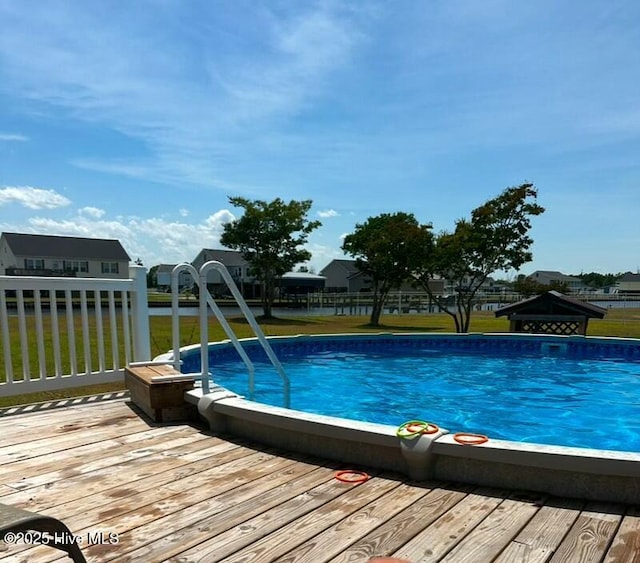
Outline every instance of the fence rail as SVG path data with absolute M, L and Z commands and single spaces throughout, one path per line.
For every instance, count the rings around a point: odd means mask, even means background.
M 0 397 L 110 382 L 122 379 L 125 365 L 132 361 L 150 360 L 149 329 L 145 267 L 131 266 L 129 279 L 96 279 L 88 278 L 0 276 L 0 330 L 2 334 L 1 356 L 4 367 L 4 379 L 0 373 Z M 16 338 L 20 345 L 11 347 Z M 48 357 L 45 350 L 51 350 Z
M 333 309 L 335 315 L 366 315 L 370 312 L 373 302 L 373 295 L 369 292 L 356 292 L 352 293 L 344 292 L 317 292 L 306 294 L 298 299 L 300 303 L 306 304 L 307 309 L 311 312 L 315 309 Z M 384 305 L 385 312 L 402 314 L 414 312 L 419 313 L 439 312 L 438 304 L 425 292 L 395 291 L 389 293 Z M 473 305 L 480 310 L 495 310 L 500 307 L 520 301 L 524 298 L 521 294 L 513 292 L 479 293 L 473 298 Z M 635 303 L 640 305 L 640 294 L 632 294 L 617 293 L 613 294 L 572 294 L 571 297 L 587 302 L 597 303 L 602 302 Z M 450 309 L 455 307 L 455 295 L 437 295 L 443 304 Z

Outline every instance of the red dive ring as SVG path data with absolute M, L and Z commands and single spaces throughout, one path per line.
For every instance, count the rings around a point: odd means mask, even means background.
M 336 472 L 335 477 L 338 481 L 355 484 L 366 482 L 370 477 L 366 472 L 354 470 L 343 470 Z
M 461 432 L 454 434 L 453 439 L 457 442 L 464 445 L 477 445 L 485 443 L 490 439 L 486 435 L 470 433 Z
M 402 424 L 397 430 L 396 435 L 402 439 L 412 439 L 423 434 L 434 434 L 439 431 L 439 427 L 435 424 L 420 420 L 412 420 Z

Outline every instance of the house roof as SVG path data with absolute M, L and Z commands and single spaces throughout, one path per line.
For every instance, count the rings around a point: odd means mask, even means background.
M 322 280 L 326 280 L 325 276 L 310 273 L 306 272 L 287 272 L 280 277 L 283 279 L 289 279 L 310 280 L 314 280 L 318 281 Z
M 617 281 L 628 282 L 640 282 L 640 275 L 639 273 L 635 273 L 627 272 Z
M 10 233 L 4 232 L 2 236 L 15 256 L 45 258 L 80 259 L 130 261 L 130 257 L 124 249 L 119 241 L 114 239 L 104 239 L 32 234 Z
M 331 266 L 335 264 L 341 266 L 346 270 L 348 274 L 351 274 L 359 272 L 358 268 L 357 268 L 355 260 L 343 259 L 334 259 L 320 271 L 321 276 L 325 270 Z
M 197 256 L 202 256 L 203 262 L 207 262 L 213 260 L 221 262 L 226 266 L 245 266 L 249 264 L 243 257 L 241 252 L 233 250 L 211 249 L 203 248 Z
M 580 278 L 575 277 L 564 274 L 559 271 L 552 271 L 538 270 L 526 277 L 533 278 L 545 278 L 551 280 L 571 282 L 581 282 Z
M 159 264 L 156 273 L 164 273 L 171 274 L 173 270 L 177 264 Z
M 556 291 L 549 291 L 544 293 L 498 309 L 495 313 L 495 317 L 518 314 L 539 314 L 552 316 L 573 315 L 583 315 L 590 318 L 603 318 L 608 310 L 571 297 Z

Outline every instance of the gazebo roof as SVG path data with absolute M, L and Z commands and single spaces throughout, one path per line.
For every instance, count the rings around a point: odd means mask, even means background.
M 495 313 L 495 317 L 518 315 L 547 315 L 551 317 L 555 316 L 580 315 L 589 318 L 597 318 L 602 319 L 605 315 L 607 310 L 603 308 L 565 295 L 556 291 L 550 291 L 498 309 Z

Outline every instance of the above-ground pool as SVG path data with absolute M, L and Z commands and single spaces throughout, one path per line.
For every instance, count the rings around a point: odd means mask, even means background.
M 640 340 L 519 335 L 449 335 L 413 334 L 409 335 L 352 335 L 306 336 L 269 339 L 291 382 L 291 408 L 306 412 L 397 426 L 410 419 L 426 420 L 454 432 L 469 432 L 485 434 L 492 438 L 519 442 L 636 452 L 640 451 Z M 283 383 L 255 340 L 242 342 L 256 368 L 254 393 L 249 390 L 247 369 L 229 342 L 211 345 L 209 351 L 212 378 L 216 384 L 258 402 L 278 406 L 283 405 Z M 199 372 L 199 349 L 182 351 L 183 372 Z

